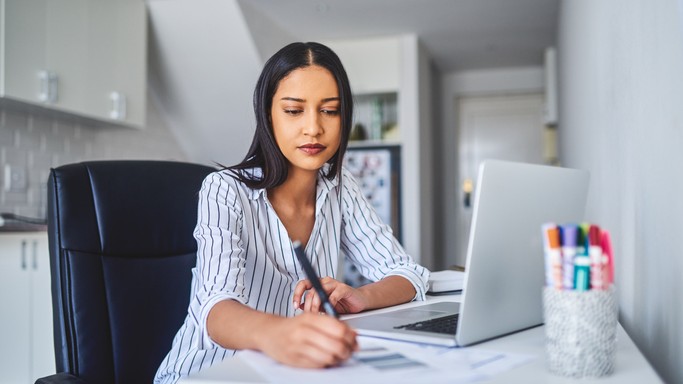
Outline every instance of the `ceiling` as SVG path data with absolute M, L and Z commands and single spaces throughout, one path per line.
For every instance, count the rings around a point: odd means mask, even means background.
M 439 70 L 444 73 L 463 70 L 542 65 L 544 48 L 555 45 L 557 30 L 559 0 L 284 0 L 239 0 L 240 6 L 250 8 L 298 40 L 305 41 L 362 38 L 411 33 L 417 34 Z

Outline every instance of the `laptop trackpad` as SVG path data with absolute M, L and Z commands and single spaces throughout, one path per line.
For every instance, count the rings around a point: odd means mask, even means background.
M 411 308 L 407 308 L 385 313 L 374 314 L 363 317 L 345 320 L 351 327 L 362 329 L 375 329 L 379 330 L 388 329 L 393 329 L 394 326 L 402 325 L 422 321 L 457 313 L 459 308 L 459 303 L 449 302 L 440 302 L 438 303 L 433 303 Z

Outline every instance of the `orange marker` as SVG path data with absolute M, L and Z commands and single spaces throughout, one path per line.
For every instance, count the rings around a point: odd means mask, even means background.
M 558 289 L 562 289 L 562 258 L 560 244 L 560 237 L 559 228 L 554 224 L 550 223 L 543 226 L 543 239 L 545 250 L 546 274 L 546 285 Z

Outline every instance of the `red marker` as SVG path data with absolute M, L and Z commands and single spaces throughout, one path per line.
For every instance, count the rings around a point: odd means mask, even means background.
M 602 262 L 605 279 L 605 289 L 614 283 L 614 264 L 613 253 L 609 231 L 603 230 L 601 234 L 601 243 L 603 254 L 603 258 Z
M 587 232 L 589 249 L 588 252 L 590 259 L 590 281 L 591 289 L 602 290 L 606 289 L 609 285 L 604 272 L 605 270 L 603 260 L 603 250 L 601 244 L 601 233 L 600 228 L 596 225 L 590 225 Z

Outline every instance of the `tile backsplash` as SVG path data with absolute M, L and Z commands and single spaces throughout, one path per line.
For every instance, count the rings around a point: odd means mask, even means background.
M 142 130 L 112 126 L 92 126 L 69 119 L 50 117 L 0 106 L 0 212 L 8 212 L 28 217 L 45 218 L 47 201 L 47 181 L 50 168 L 65 164 L 90 160 L 125 159 L 145 159 L 187 161 L 186 156 L 174 137 L 152 105 L 152 101 L 148 99 L 147 126 Z M 25 176 L 25 182 L 20 180 L 10 191 L 6 189 L 7 166 Z

